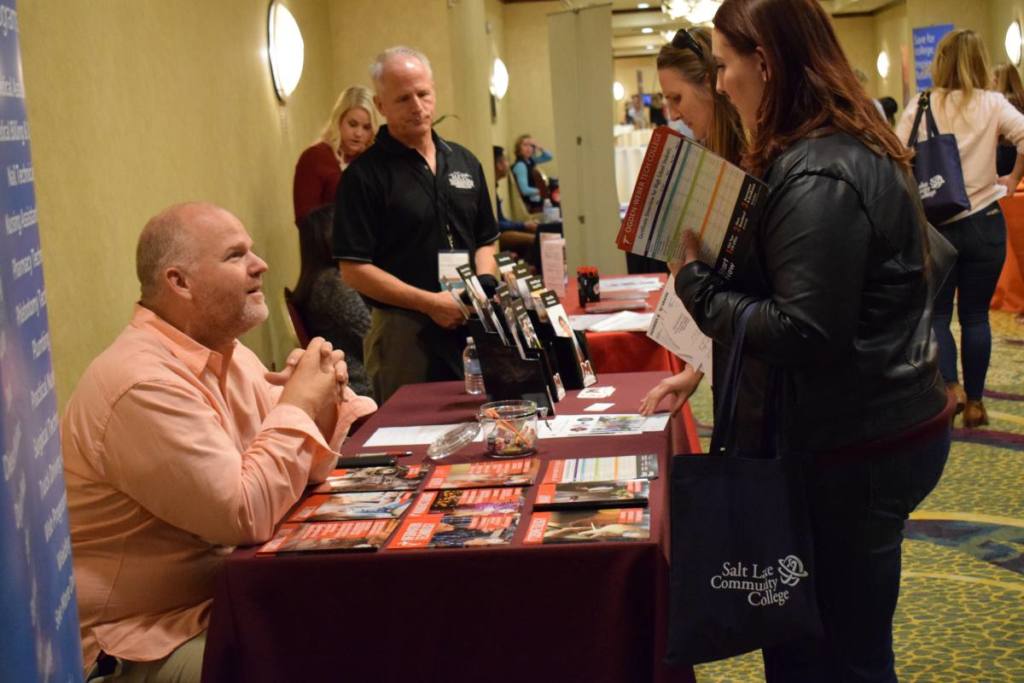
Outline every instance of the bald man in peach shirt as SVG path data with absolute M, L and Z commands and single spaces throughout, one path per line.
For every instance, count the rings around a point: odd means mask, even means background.
M 344 355 L 319 337 L 289 356 L 284 372 L 272 373 L 236 338 L 265 321 L 269 313 L 260 287 L 267 264 L 252 251 L 252 241 L 241 222 L 229 212 L 207 203 L 176 204 L 147 222 L 136 250 L 141 297 L 129 326 L 86 370 L 69 402 L 61 428 L 84 663 L 102 681 L 199 681 L 215 575 L 234 545 L 264 542 L 307 485 L 323 480 L 336 462 L 337 452 L 353 421 L 377 409 L 372 399 L 357 396 L 348 388 Z

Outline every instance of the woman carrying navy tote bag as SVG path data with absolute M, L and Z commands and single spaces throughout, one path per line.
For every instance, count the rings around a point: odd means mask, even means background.
M 964 181 L 960 155 L 955 135 L 950 133 L 940 134 L 930 106 L 931 92 L 925 91 L 919 96 L 918 107 L 908 145 L 914 151 L 913 168 L 925 213 L 930 223 L 938 225 L 971 207 Z M 919 128 L 923 117 L 926 123 L 925 139 L 919 141 Z
M 723 386 L 716 387 L 717 410 L 710 454 L 701 456 L 687 455 L 674 457 L 671 472 L 671 528 L 670 621 L 667 659 L 671 663 L 693 664 L 722 659 L 792 639 L 820 637 L 821 631 L 814 588 L 813 543 L 801 479 L 800 460 L 792 455 L 780 458 L 772 410 L 767 411 L 761 458 L 735 454 L 734 420 L 742 363 L 743 336 L 753 307 L 746 308 L 738 322 Z
M 751 138 L 743 167 L 770 187 L 761 218 L 750 226 L 747 253 L 736 253 L 737 268 L 762 276 L 725 280 L 697 259 L 695 237 L 688 244 L 682 267 L 676 264 L 676 292 L 701 329 L 720 349 L 738 346 L 741 314 L 750 315 L 742 336 L 742 360 L 732 433 L 720 435 L 725 446 L 733 439 L 742 453 L 760 441 L 765 421 L 776 430 L 780 461 L 766 464 L 762 491 L 777 468 L 791 493 L 779 494 L 797 513 L 743 513 L 739 500 L 756 494 L 733 494 L 734 504 L 720 504 L 694 525 L 721 525 L 723 535 L 759 527 L 764 516 L 806 540 L 796 508 L 803 497 L 813 542 L 810 560 L 779 544 L 744 559 L 746 576 L 726 557 L 715 558 L 719 576 L 705 579 L 771 610 L 781 610 L 774 596 L 788 590 L 788 605 L 811 580 L 822 628 L 820 637 L 789 632 L 784 643 L 724 634 L 728 650 L 761 646 L 768 682 L 896 682 L 891 623 L 899 591 L 902 530 L 908 514 L 937 483 L 949 451 L 950 413 L 933 350 L 925 224 L 910 164 L 911 154 L 877 113 L 846 60 L 829 17 L 817 0 L 725 0 L 715 16 L 712 49 L 718 69 L 717 86 L 734 104 Z M 704 548 L 679 546 L 673 539 L 675 563 L 703 562 Z M 674 623 L 696 617 L 682 608 Z M 767 404 L 778 418 L 761 418 Z M 767 584 L 767 564 L 778 583 Z M 771 376 L 778 377 L 778 390 L 769 386 Z M 723 487 L 736 480 L 725 473 Z

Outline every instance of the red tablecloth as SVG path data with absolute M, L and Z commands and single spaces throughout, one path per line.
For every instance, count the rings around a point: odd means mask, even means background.
M 662 473 L 651 485 L 652 541 L 639 543 L 596 543 L 560 546 L 522 546 L 526 514 L 511 547 L 266 557 L 254 557 L 254 549 L 239 549 L 227 559 L 218 581 L 204 662 L 204 681 L 212 683 L 276 681 L 486 681 L 490 683 L 535 681 L 694 681 L 690 669 L 670 670 L 662 664 L 666 620 L 668 552 L 667 491 L 669 459 L 694 426 L 681 415 L 665 431 L 634 436 L 553 439 L 540 441 L 538 456 L 543 459 L 657 452 Z M 355 453 L 378 427 L 455 422 L 472 418 L 480 401 L 463 393 L 460 383 L 403 386 L 344 448 L 345 454 Z M 609 401 L 631 406 L 666 373 L 604 375 L 601 383 L 617 387 Z M 562 414 L 578 414 L 587 403 L 571 395 L 557 406 Z M 452 463 L 480 458 L 481 444 L 473 444 L 451 458 Z M 426 447 L 418 446 L 411 462 L 422 460 Z M 528 488 L 527 509 L 531 506 L 536 486 Z
M 586 335 L 592 363 L 597 374 L 636 371 L 648 371 L 667 370 L 675 374 L 683 369 L 683 362 L 673 354 L 647 337 L 644 332 L 593 332 L 587 331 Z M 570 287 L 563 301 L 563 305 L 568 315 L 578 315 L 586 312 L 580 307 L 575 287 Z M 647 299 L 649 312 L 655 309 L 661 294 L 659 290 L 648 294 Z M 635 276 L 602 276 L 602 282 L 614 280 L 620 277 L 637 277 Z M 663 274 L 658 276 L 664 283 L 668 276 Z
M 1006 257 L 1003 269 L 990 305 L 990 308 L 1012 312 L 1024 312 L 1024 280 L 1021 269 L 1024 264 L 1024 193 L 1019 192 L 1011 197 L 1007 197 L 999 202 L 1005 216 L 1007 231 L 1007 242 Z

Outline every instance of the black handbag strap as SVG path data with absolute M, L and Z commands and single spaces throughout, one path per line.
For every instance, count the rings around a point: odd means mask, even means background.
M 712 436 L 710 454 L 715 455 L 721 455 L 725 453 L 726 447 L 725 439 L 732 435 L 739 392 L 740 379 L 742 368 L 742 351 L 748 322 L 754 311 L 755 305 L 749 304 L 741 313 L 735 327 L 732 343 L 724 377 L 724 385 L 721 392 L 715 417 L 715 424 Z
M 925 141 L 939 135 L 939 131 L 930 106 L 930 91 L 923 91 L 919 97 L 918 106 L 908 143 L 908 147 L 913 148 L 918 144 L 919 132 L 919 126 L 923 116 L 926 123 Z

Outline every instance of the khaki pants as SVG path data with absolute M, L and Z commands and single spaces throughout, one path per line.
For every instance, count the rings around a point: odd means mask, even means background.
M 124 660 L 119 661 L 113 674 L 87 679 L 91 683 L 199 683 L 201 674 L 206 641 L 206 630 L 183 644 L 163 659 L 149 662 L 135 662 Z
M 457 366 L 461 349 L 458 345 L 459 333 L 447 332 L 438 327 L 425 315 L 409 310 L 393 308 L 372 308 L 370 327 L 364 339 L 364 364 L 379 403 L 383 403 L 404 384 L 461 379 Z

